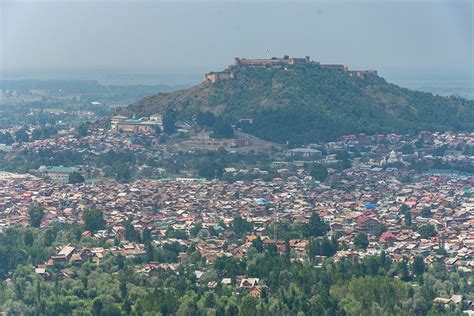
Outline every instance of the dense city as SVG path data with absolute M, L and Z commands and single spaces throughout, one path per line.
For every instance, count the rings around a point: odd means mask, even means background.
M 422 274 L 429 270 L 441 270 L 445 277 L 458 278 L 454 287 L 437 286 L 431 293 L 422 296 L 425 301 L 420 308 L 414 301 L 408 308 L 455 313 L 472 309 L 472 278 L 474 243 L 473 147 L 474 133 L 422 132 L 416 135 L 345 135 L 333 142 L 321 142 L 294 148 L 265 141 L 244 133 L 236 126 L 231 126 L 231 137 L 219 137 L 220 129 L 206 127 L 204 113 L 193 122 L 173 120 L 158 115 L 140 119 L 116 116 L 107 122 L 101 120 L 60 129 L 51 136 L 35 137 L 40 126 L 12 126 L 1 131 L 0 218 L 3 243 L 9 234 L 23 235 L 23 255 L 3 245 L 0 250 L 2 284 L 0 302 L 13 312 L 26 310 L 12 302 L 18 295 L 34 306 L 29 312 L 51 312 L 60 307 L 81 313 L 75 302 L 68 301 L 48 306 L 39 298 L 41 291 L 62 291 L 63 295 L 83 297 L 88 294 L 65 294 L 75 282 L 93 282 L 84 269 L 110 271 L 103 267 L 127 265 L 129 278 L 150 278 L 156 282 L 186 279 L 196 291 L 198 306 L 186 302 L 186 294 L 169 306 L 164 303 L 173 292 L 145 293 L 147 280 L 123 286 L 123 278 L 103 280 L 122 293 L 96 293 L 92 305 L 93 314 L 146 314 L 158 308 L 164 315 L 186 309 L 183 315 L 206 311 L 224 315 L 260 313 L 325 310 L 329 307 L 273 306 L 270 298 L 283 295 L 278 288 L 290 283 L 292 272 L 283 270 L 276 276 L 258 268 L 260 255 L 281 257 L 287 270 L 296 265 L 327 272 L 338 264 L 374 264 L 370 259 L 388 262 L 384 274 L 397 282 L 408 282 L 412 289 L 428 284 Z M 348 300 L 342 285 L 333 285 L 328 290 L 332 299 Z M 350 315 L 368 306 L 352 307 L 343 303 L 338 307 Z M 217 303 L 211 293 L 228 294 L 231 301 Z M 382 308 L 384 312 L 403 314 L 402 310 Z

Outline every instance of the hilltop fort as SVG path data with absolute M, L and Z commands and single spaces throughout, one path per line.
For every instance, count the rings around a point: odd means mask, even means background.
M 235 74 L 233 70 L 236 67 L 244 66 L 253 67 L 282 67 L 301 64 L 315 66 L 324 69 L 330 69 L 339 71 L 350 76 L 353 76 L 361 78 L 365 78 L 369 76 L 377 76 L 377 70 L 349 70 L 347 65 L 339 64 L 322 64 L 319 62 L 311 60 L 309 55 L 301 58 L 290 57 L 286 55 L 282 58 L 276 58 L 276 57 L 265 59 L 258 59 L 234 58 L 234 62 L 227 70 L 220 72 L 211 72 L 204 75 L 204 81 L 214 83 L 218 81 L 235 78 Z
M 322 64 L 307 57 L 297 58 L 286 56 L 282 58 L 255 59 L 235 58 L 234 63 L 221 72 L 209 73 L 205 75 L 204 82 L 188 88 L 147 97 L 118 112 L 130 118 L 134 113 L 139 117 L 148 117 L 155 114 L 165 114 L 168 109 L 175 111 L 180 119 L 187 122 L 194 122 L 200 113 L 212 112 L 214 116 L 223 122 L 228 122 L 244 132 L 268 141 L 284 144 L 299 144 L 333 140 L 342 135 L 357 133 L 373 134 L 400 133 L 416 133 L 420 131 L 471 130 L 474 119 L 473 101 L 451 97 L 447 98 L 410 90 L 389 83 L 375 71 L 367 70 L 351 70 L 344 64 Z M 152 130 L 144 120 L 139 122 L 129 121 L 118 123 L 118 130 Z

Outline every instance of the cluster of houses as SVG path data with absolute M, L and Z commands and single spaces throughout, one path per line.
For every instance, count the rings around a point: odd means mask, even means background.
M 162 122 L 160 115 L 155 115 L 148 118 L 137 119 L 122 117 L 112 117 L 112 131 L 96 129 L 85 137 L 77 138 L 70 134 L 54 138 L 23 143 L 16 143 L 10 146 L 5 156 L 5 160 L 15 160 L 20 153 L 27 151 L 49 150 L 53 152 L 61 152 L 66 151 L 87 157 L 87 161 L 110 152 L 132 151 L 144 161 L 152 161 L 160 166 L 150 167 L 146 165 L 138 166 L 137 175 L 174 175 L 168 170 L 164 170 L 168 160 L 173 161 L 182 154 L 216 150 L 223 148 L 232 153 L 255 151 L 263 151 L 269 154 L 272 161 L 270 167 L 286 172 L 294 173 L 300 168 L 309 164 L 322 164 L 331 167 L 341 162 L 340 152 L 348 152 L 351 166 L 364 169 L 391 168 L 410 168 L 414 166 L 425 165 L 429 167 L 431 174 L 439 174 L 473 176 L 474 160 L 472 156 L 472 149 L 474 145 L 474 133 L 440 133 L 422 132 L 415 137 L 395 134 L 379 135 L 352 134 L 342 136 L 338 141 L 309 144 L 303 147 L 286 149 L 286 146 L 273 144 L 238 131 L 234 139 L 213 139 L 209 132 L 188 132 L 186 137 L 163 143 L 153 132 L 133 132 L 136 128 L 132 126 L 161 126 Z M 48 177 L 57 182 L 64 183 L 71 172 L 78 171 L 88 180 L 104 179 L 106 173 L 103 169 L 85 165 L 68 166 L 76 169 L 56 165 L 29 171 L 34 175 Z M 228 165 L 228 170 L 234 168 L 237 172 L 226 172 L 232 174 L 248 174 L 245 170 L 256 166 Z M 196 170 L 181 168 L 179 172 L 185 176 L 196 175 Z M 132 125 L 124 129 L 118 128 L 122 121 Z M 440 163 L 444 165 L 444 170 L 435 169 Z M 115 133 L 120 130 L 132 132 L 122 133 Z M 445 166 L 452 166 L 451 170 Z
M 372 135 L 358 134 L 344 135 L 340 137 L 339 141 L 315 144 L 309 144 L 303 147 L 288 149 L 282 156 L 286 158 L 282 161 L 275 161 L 274 163 L 281 166 L 298 165 L 313 163 L 331 164 L 337 162 L 337 153 L 342 150 L 358 154 L 351 157 L 352 163 L 366 168 L 383 167 L 407 167 L 420 162 L 431 164 L 436 160 L 449 164 L 464 167 L 472 166 L 473 162 L 472 154 L 467 149 L 474 147 L 474 133 L 441 133 L 421 132 L 415 138 L 406 135 L 390 134 Z
M 285 243 L 272 228 L 272 223 L 286 221 L 306 223 L 314 211 L 329 223 L 331 236 L 337 233 L 341 247 L 334 256 L 335 261 L 344 258 L 361 258 L 379 253 L 383 249 L 390 258 L 396 261 L 421 255 L 429 266 L 433 262 L 444 262 L 446 267 L 470 274 L 474 266 L 474 210 L 473 179 L 445 176 L 414 175 L 410 183 L 402 183 L 403 174 L 397 171 L 349 169 L 340 173 L 339 181 L 332 187 L 322 184 L 311 184 L 303 178 L 292 176 L 285 179 L 277 178 L 270 182 L 256 180 L 249 182 L 238 181 L 234 183 L 180 179 L 159 181 L 143 180 L 127 184 L 109 184 L 58 185 L 35 177 L 1 173 L 0 182 L 0 228 L 18 224 L 28 226 L 28 205 L 42 204 L 46 211 L 41 226 L 65 223 L 81 223 L 83 209 L 94 207 L 103 211 L 110 229 L 93 233 L 85 231 L 83 237 L 107 240 L 110 246 L 103 248 L 77 248 L 73 245 L 64 245 L 43 265 L 37 267 L 37 272 L 47 278 L 48 266 L 58 264 L 80 264 L 85 261 L 99 261 L 109 253 L 126 257 L 146 256 L 144 245 L 126 242 L 123 238 L 125 220 L 131 219 L 135 229 L 140 232 L 147 228 L 151 230 L 156 245 L 177 241 L 186 248 L 193 244 L 207 263 L 212 263 L 220 256 L 243 258 L 252 247 L 252 242 L 259 236 L 264 244 L 275 244 L 280 253 L 285 253 Z M 187 256 L 183 251 L 177 263 L 169 264 L 151 262 L 137 267 L 136 271 L 150 276 L 165 271 L 176 272 Z M 293 260 L 304 260 L 308 258 L 307 247 L 309 240 L 292 238 L 289 242 Z M 253 223 L 253 230 L 239 238 L 230 227 L 237 214 Z M 261 284 L 249 275 L 244 281 L 233 281 L 233 287 L 252 290 L 255 295 L 262 292 Z M 183 240 L 166 237 L 166 231 L 171 228 L 189 233 L 197 224 L 202 227 L 198 234 Z M 368 233 L 369 245 L 366 251 L 352 247 L 355 235 L 360 232 Z M 431 223 L 438 231 L 434 237 L 423 237 L 412 228 Z M 408 227 L 399 209 L 402 204 L 407 206 L 412 216 L 412 225 Z M 219 282 L 225 284 L 228 280 L 209 280 L 208 288 L 216 287 Z M 116 238 L 123 241 L 121 246 L 113 245 Z M 430 216 L 422 215 L 425 208 L 430 208 Z M 63 273 L 65 277 L 72 277 L 67 268 Z
M 335 256 L 360 256 L 365 254 L 352 249 L 353 238 L 359 231 L 369 234 L 369 252 L 384 249 L 390 257 L 398 261 L 404 256 L 423 255 L 427 263 L 437 259 L 440 240 L 447 253 L 443 259 L 449 267 L 458 266 L 468 270 L 473 267 L 474 241 L 473 227 L 474 221 L 473 179 L 460 177 L 413 174 L 409 183 L 403 182 L 406 175 L 396 170 L 367 169 L 354 167 L 341 172 L 330 186 L 309 181 L 307 175 L 291 175 L 285 178 L 276 178 L 269 182 L 258 180 L 229 183 L 220 181 L 206 181 L 191 179 L 139 180 L 129 184 L 110 183 L 73 185 L 55 184 L 40 178 L 3 173 L 0 179 L 0 228 L 16 224 L 28 226 L 28 207 L 37 204 L 43 205 L 46 211 L 41 225 L 81 223 L 83 209 L 96 208 L 103 212 L 112 230 L 94 237 L 113 239 L 122 235 L 124 221 L 130 218 L 137 232 L 149 228 L 156 240 L 164 240 L 167 228 L 189 232 L 198 224 L 202 226 L 202 231 L 195 243 L 202 256 L 210 262 L 223 255 L 243 256 L 250 247 L 255 236 L 261 236 L 264 243 L 277 243 L 278 249 L 285 250 L 281 240 L 274 239 L 275 232 L 271 231 L 272 223 L 285 221 L 306 223 L 314 211 L 330 224 L 331 234 L 342 233 L 339 242 L 353 250 L 343 250 Z M 253 223 L 253 229 L 242 242 L 238 242 L 234 232 L 228 228 L 238 215 Z M 412 228 L 429 223 L 436 227 L 437 235 L 430 238 L 423 238 Z M 291 240 L 290 245 L 296 257 L 306 257 L 306 240 Z M 399 212 L 401 204 L 407 205 L 412 218 L 412 226 L 406 226 L 404 215 Z M 430 217 L 423 213 L 424 208 L 430 208 Z M 209 234 L 211 229 L 219 235 Z
M 438 161 L 455 166 L 468 167 L 474 163 L 472 153 L 474 134 L 434 133 L 425 132 L 414 138 L 400 135 L 344 135 L 339 141 L 321 144 L 311 144 L 301 148 L 277 151 L 272 157 L 276 177 L 267 181 L 261 179 L 269 172 L 253 166 L 226 166 L 223 173 L 231 175 L 256 174 L 253 180 L 228 182 L 216 180 L 210 181 L 186 177 L 157 180 L 138 179 L 128 184 L 107 181 L 68 185 L 64 181 L 71 172 L 87 173 L 85 177 L 102 177 L 102 171 L 85 166 L 68 167 L 54 166 L 44 167 L 23 175 L 0 172 L 0 230 L 13 225 L 29 226 L 28 207 L 40 204 L 46 209 L 40 226 L 81 223 L 84 210 L 90 208 L 99 209 L 104 215 L 109 229 L 93 233 L 85 230 L 82 237 L 108 241 L 106 248 L 81 248 L 74 245 L 64 245 L 43 265 L 37 266 L 37 272 L 47 278 L 48 267 L 52 265 L 66 265 L 62 272 L 64 277 L 74 277 L 67 265 L 80 264 L 85 261 L 99 262 L 107 254 L 137 257 L 146 256 L 145 246 L 124 241 L 125 221 L 129 219 L 138 233 L 150 229 L 155 245 L 177 241 L 184 249 L 193 245 L 206 262 L 211 263 L 221 256 L 244 258 L 258 236 L 264 244 L 274 244 L 280 253 L 285 253 L 285 243 L 274 228 L 281 222 L 306 223 L 315 211 L 330 225 L 329 236 L 338 236 L 340 248 L 334 256 L 335 261 L 344 258 L 360 258 L 376 254 L 383 250 L 394 261 L 422 256 L 426 264 L 442 262 L 449 268 L 470 274 L 474 266 L 474 177 L 467 172 L 431 169 L 426 172 L 415 172 L 406 167 L 423 162 L 429 164 Z M 171 158 L 176 154 L 170 146 L 159 144 L 155 137 L 149 137 L 150 146 L 139 145 L 128 133 L 109 133 L 102 130 L 81 138 L 62 137 L 14 145 L 6 159 L 13 159 L 16 152 L 25 149 L 50 149 L 54 152 L 67 150 L 95 155 L 105 154 L 112 150 L 131 150 L 140 155 L 158 161 Z M 135 271 L 151 275 L 165 271 L 176 271 L 186 260 L 187 253 L 182 252 L 177 263 L 168 264 L 152 262 L 137 267 Z M 231 284 L 237 288 L 249 289 L 257 296 L 265 292 L 264 285 L 251 276 L 241 276 Z M 308 239 L 290 239 L 289 244 L 293 260 L 308 260 Z M 325 182 L 314 181 L 305 167 L 312 163 L 328 165 L 329 177 Z M 238 215 L 252 223 L 253 228 L 243 236 L 238 236 L 232 229 L 233 221 Z M 368 235 L 369 245 L 365 251 L 354 247 L 355 236 L 361 232 Z M 186 240 L 170 238 L 165 233 L 171 229 L 193 235 Z M 436 230 L 433 236 L 422 236 L 417 228 L 430 223 Z M 343 171 L 334 171 L 333 165 L 345 160 L 350 162 Z M 230 282 L 222 279 L 209 281 L 208 288 Z M 399 212 L 402 205 L 406 206 L 411 218 L 409 223 L 405 212 Z M 201 227 L 197 234 L 190 234 L 197 226 Z M 122 241 L 118 247 L 113 242 L 117 239 Z M 446 304 L 456 301 L 457 297 L 449 299 Z

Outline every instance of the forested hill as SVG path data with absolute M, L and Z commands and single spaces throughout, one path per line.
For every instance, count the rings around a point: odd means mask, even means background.
M 148 97 L 122 110 L 122 114 L 134 114 L 141 116 L 164 112 L 167 107 L 175 108 L 181 116 L 189 119 L 199 112 L 211 111 L 232 123 L 238 123 L 239 119 L 253 118 L 253 124 L 242 126 L 245 131 L 265 139 L 282 143 L 300 144 L 322 140 L 331 140 L 341 135 L 351 133 L 411 133 L 423 130 L 439 131 L 452 130 L 472 130 L 474 126 L 474 101 L 468 101 L 460 98 L 435 96 L 429 93 L 413 91 L 388 83 L 381 77 L 373 76 L 366 78 L 352 77 L 336 70 L 324 69 L 314 65 L 294 65 L 285 67 L 262 67 L 258 68 L 245 66 L 231 67 L 225 71 L 234 73 L 234 78 L 221 80 L 214 83 L 204 82 L 188 89 Z

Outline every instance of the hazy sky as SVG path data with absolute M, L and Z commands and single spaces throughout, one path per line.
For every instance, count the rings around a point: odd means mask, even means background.
M 217 1 L 213 2 L 193 1 L 170 2 L 160 1 L 80 1 L 0 0 L 0 69 L 25 69 L 38 68 L 49 69 L 80 68 L 84 69 L 187 68 L 218 70 L 231 63 L 234 57 L 264 57 L 266 48 L 271 48 L 271 55 L 309 56 L 324 63 L 345 63 L 351 68 L 398 69 L 419 68 L 473 72 L 473 1 L 341 1 L 278 1 Z

